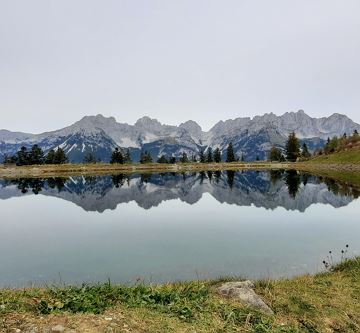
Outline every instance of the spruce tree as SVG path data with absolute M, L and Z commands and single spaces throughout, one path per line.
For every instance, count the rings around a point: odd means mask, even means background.
M 162 155 L 158 158 L 157 163 L 165 164 L 169 162 L 168 161 L 165 155 Z
M 180 160 L 181 163 L 187 163 L 189 162 L 186 152 L 183 152 L 181 157 Z
M 17 165 L 21 166 L 24 165 L 28 165 L 29 163 L 30 158 L 29 157 L 29 153 L 26 147 L 24 146 L 22 146 L 20 150 L 17 153 Z
M 55 158 L 55 153 L 54 149 L 50 149 L 45 158 L 45 164 L 54 164 Z
M 294 132 L 293 132 L 289 134 L 288 139 L 286 145 L 286 157 L 288 161 L 295 162 L 299 156 L 300 154 L 300 145 L 299 141 Z
M 233 162 L 235 161 L 235 157 L 233 149 L 233 146 L 231 142 L 230 142 L 227 148 L 227 153 L 226 162 Z
M 59 147 L 55 153 L 54 162 L 56 164 L 63 164 L 68 163 L 68 158 L 65 153 L 63 149 Z
M 141 152 L 140 158 L 140 162 L 141 164 L 152 163 L 153 161 L 151 156 L 149 152 L 147 151 L 143 152 Z
M 269 155 L 269 159 L 271 162 L 274 161 L 280 161 L 281 159 L 282 154 L 280 150 L 281 149 L 275 148 L 277 147 L 273 146 L 270 151 Z
M 200 150 L 199 155 L 199 159 L 200 163 L 205 163 L 206 160 L 205 157 L 203 150 Z
M 124 159 L 125 159 L 125 163 L 132 163 L 131 155 L 129 147 L 126 151 Z
M 309 158 L 311 155 L 309 151 L 306 143 L 303 143 L 302 148 L 301 156 L 304 158 Z
M 213 148 L 209 147 L 207 153 L 206 161 L 207 163 L 211 163 L 213 162 L 213 158 L 212 149 Z
M 214 152 L 214 162 L 219 163 L 221 162 L 221 153 L 219 148 L 216 148 Z
M 36 144 L 34 145 L 33 145 L 29 154 L 29 164 L 43 164 L 44 162 L 44 154 L 41 148 Z
M 112 154 L 110 162 L 112 164 L 124 164 L 124 157 L 122 153 L 121 152 L 117 146 L 112 153 Z

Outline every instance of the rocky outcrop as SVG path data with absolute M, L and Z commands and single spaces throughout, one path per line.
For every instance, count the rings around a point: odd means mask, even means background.
M 262 312 L 266 313 L 271 315 L 274 314 L 273 310 L 269 307 L 255 291 L 255 286 L 251 280 L 245 280 L 247 281 L 235 282 L 228 282 L 220 285 L 217 290 L 220 294 L 224 296 L 233 298 L 241 302 L 242 304 L 256 308 Z

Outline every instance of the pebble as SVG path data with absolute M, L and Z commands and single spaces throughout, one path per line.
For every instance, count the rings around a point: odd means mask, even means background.
M 65 330 L 64 326 L 60 325 L 55 325 L 57 326 L 53 326 L 51 329 L 52 332 L 63 332 Z

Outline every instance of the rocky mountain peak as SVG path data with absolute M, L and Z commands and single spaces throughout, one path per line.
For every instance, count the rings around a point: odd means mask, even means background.
M 209 132 L 203 132 L 200 126 L 194 121 L 190 120 L 183 123 L 178 126 L 164 125 L 157 120 L 146 116 L 138 119 L 134 125 L 116 122 L 115 117 L 106 117 L 100 114 L 86 117 L 67 127 L 55 131 L 32 135 L 0 130 L 0 163 L 5 155 L 14 155 L 21 144 L 29 147 L 36 143 L 45 151 L 55 147 L 62 146 L 72 162 L 81 162 L 86 151 L 92 150 L 102 161 L 109 161 L 113 147 L 129 148 L 132 150 L 132 158 L 137 162 L 141 149 L 150 150 L 154 159 L 163 154 L 167 156 L 180 156 L 185 150 L 189 155 L 196 154 L 202 149 L 219 147 L 224 155 L 228 144 L 232 141 L 236 156 L 244 156 L 245 160 L 251 161 L 257 157 L 266 158 L 273 144 L 283 148 L 289 133 L 294 131 L 299 138 L 306 143 L 312 151 L 322 146 L 327 138 L 336 135 L 351 134 L 355 129 L 360 131 L 360 126 L 344 115 L 336 113 L 328 117 L 318 118 L 313 118 L 307 115 L 302 109 L 296 112 L 288 112 L 280 116 L 270 113 L 251 118 L 247 117 L 241 117 L 224 121 L 219 121 Z
M 157 129 L 161 128 L 162 125 L 161 124 L 157 119 L 150 118 L 149 116 L 145 116 L 143 117 L 138 119 L 134 125 L 136 127 L 140 127 L 148 129 Z
M 190 135 L 198 137 L 198 138 L 201 137 L 202 133 L 202 129 L 200 125 L 194 121 L 190 120 L 180 124 L 179 127 L 185 130 L 190 133 Z

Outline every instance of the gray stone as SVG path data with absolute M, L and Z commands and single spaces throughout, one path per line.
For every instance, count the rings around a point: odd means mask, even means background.
M 61 332 L 65 331 L 65 330 L 64 326 L 60 325 L 55 325 L 57 326 L 53 326 L 51 329 L 52 332 Z
M 255 287 L 252 281 L 246 280 L 248 281 L 236 282 L 230 282 L 224 283 L 217 288 L 218 291 L 221 295 L 234 298 L 238 300 L 245 305 L 253 306 L 257 308 L 263 312 L 269 314 L 273 314 L 272 309 L 263 301 L 259 295 L 255 293 L 254 289 Z

